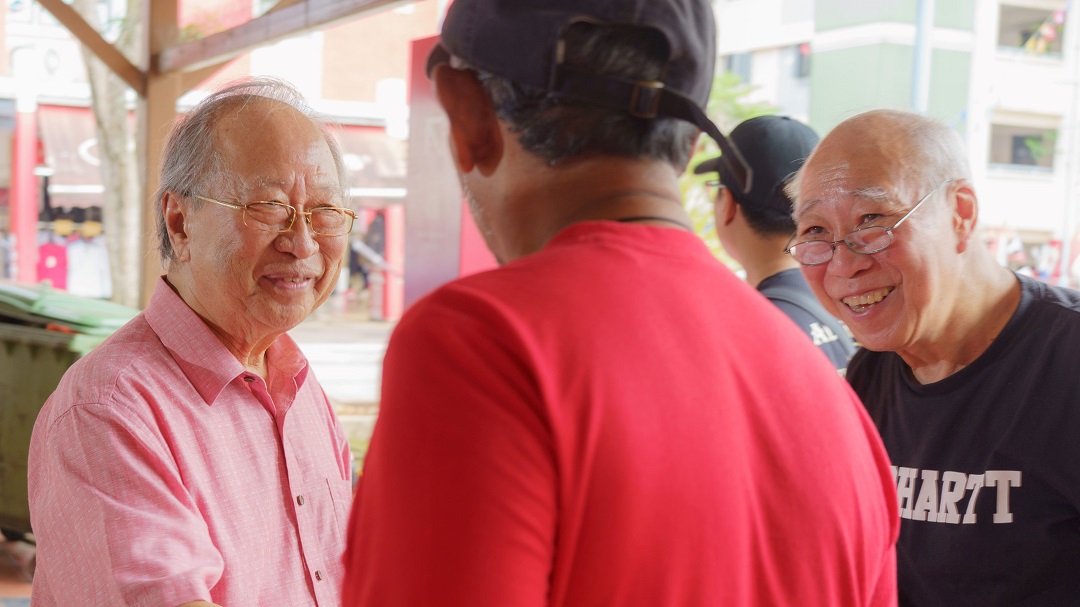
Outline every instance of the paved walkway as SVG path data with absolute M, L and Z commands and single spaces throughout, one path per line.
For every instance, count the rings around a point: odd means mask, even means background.
M 376 405 L 378 401 L 383 356 L 393 323 L 369 321 L 361 316 L 336 316 L 313 317 L 292 330 L 290 334 L 307 357 L 313 371 L 330 398 L 335 404 L 347 408 Z
M 290 334 L 307 357 L 313 371 L 329 397 L 345 430 L 356 459 L 357 471 L 362 463 L 376 418 L 380 392 L 382 361 L 393 323 L 370 321 L 360 315 L 316 315 L 292 330 Z

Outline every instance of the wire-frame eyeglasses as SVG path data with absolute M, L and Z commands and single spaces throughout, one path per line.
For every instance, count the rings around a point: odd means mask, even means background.
M 719 180 L 715 179 L 706 181 L 704 183 L 708 196 L 710 200 L 716 200 L 722 191 L 728 188 Z
M 357 214 L 352 210 L 334 206 L 319 206 L 306 211 L 298 211 L 292 205 L 275 201 L 256 201 L 245 203 L 236 203 L 223 201 L 199 195 L 192 195 L 197 199 L 242 211 L 244 224 L 249 227 L 268 232 L 286 232 L 292 229 L 297 215 L 303 215 L 309 227 L 314 234 L 322 236 L 339 236 L 348 234 L 351 230 Z
M 844 243 L 854 253 L 868 255 L 883 251 L 894 242 L 893 231 L 901 225 L 941 187 L 954 180 L 945 179 L 923 196 L 914 207 L 890 227 L 880 226 L 872 226 L 852 231 L 841 240 L 834 241 L 822 240 L 809 240 L 789 245 L 783 250 L 801 264 L 811 266 L 824 264 L 831 260 L 837 245 Z

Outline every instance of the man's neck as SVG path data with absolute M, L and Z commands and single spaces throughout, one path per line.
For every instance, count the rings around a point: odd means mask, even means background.
M 573 223 L 600 220 L 631 220 L 676 229 L 682 229 L 693 224 L 682 206 L 677 173 L 671 165 L 661 161 L 635 160 L 607 157 L 599 157 L 571 161 L 565 165 L 544 166 L 523 179 L 514 181 L 507 195 L 518 211 L 512 216 L 520 245 L 513 256 L 518 257 L 535 252 L 559 232 Z
M 786 239 L 760 239 L 751 237 L 748 242 L 743 243 L 739 261 L 746 274 L 746 282 L 756 289 L 762 281 L 782 271 L 799 268 L 799 264 L 787 254 L 783 250 Z
M 927 340 L 931 342 L 927 347 L 916 346 L 897 352 L 910 367 L 915 378 L 922 384 L 934 383 L 952 375 L 968 366 L 981 356 L 999 335 L 1020 304 L 1021 288 L 1015 276 L 1008 270 L 990 260 L 978 270 L 973 271 L 955 285 L 952 308 L 955 312 L 951 314 L 938 334 Z

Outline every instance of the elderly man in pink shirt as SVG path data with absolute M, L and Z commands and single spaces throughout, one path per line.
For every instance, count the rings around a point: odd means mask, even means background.
M 34 607 L 110 605 L 338 606 L 346 522 L 350 504 L 350 454 L 345 435 L 303 355 L 286 333 L 327 299 L 337 279 L 355 214 L 343 207 L 343 167 L 336 143 L 291 87 L 277 81 L 250 80 L 215 93 L 190 112 L 171 133 L 155 201 L 161 252 L 168 268 L 144 312 L 70 369 L 37 418 L 31 444 L 29 474 L 31 517 L 38 544 L 38 565 L 32 600 Z

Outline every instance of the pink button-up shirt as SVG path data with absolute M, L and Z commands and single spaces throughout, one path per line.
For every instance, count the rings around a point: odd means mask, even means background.
M 161 280 L 146 310 L 68 370 L 36 421 L 29 454 L 29 498 L 38 551 L 32 605 L 71 607 L 124 604 L 167 607 L 202 599 L 230 607 L 255 606 L 339 605 L 343 569 L 341 561 L 350 501 L 350 454 L 345 434 L 295 342 L 285 335 L 268 350 L 269 384 L 245 370 L 194 312 Z

